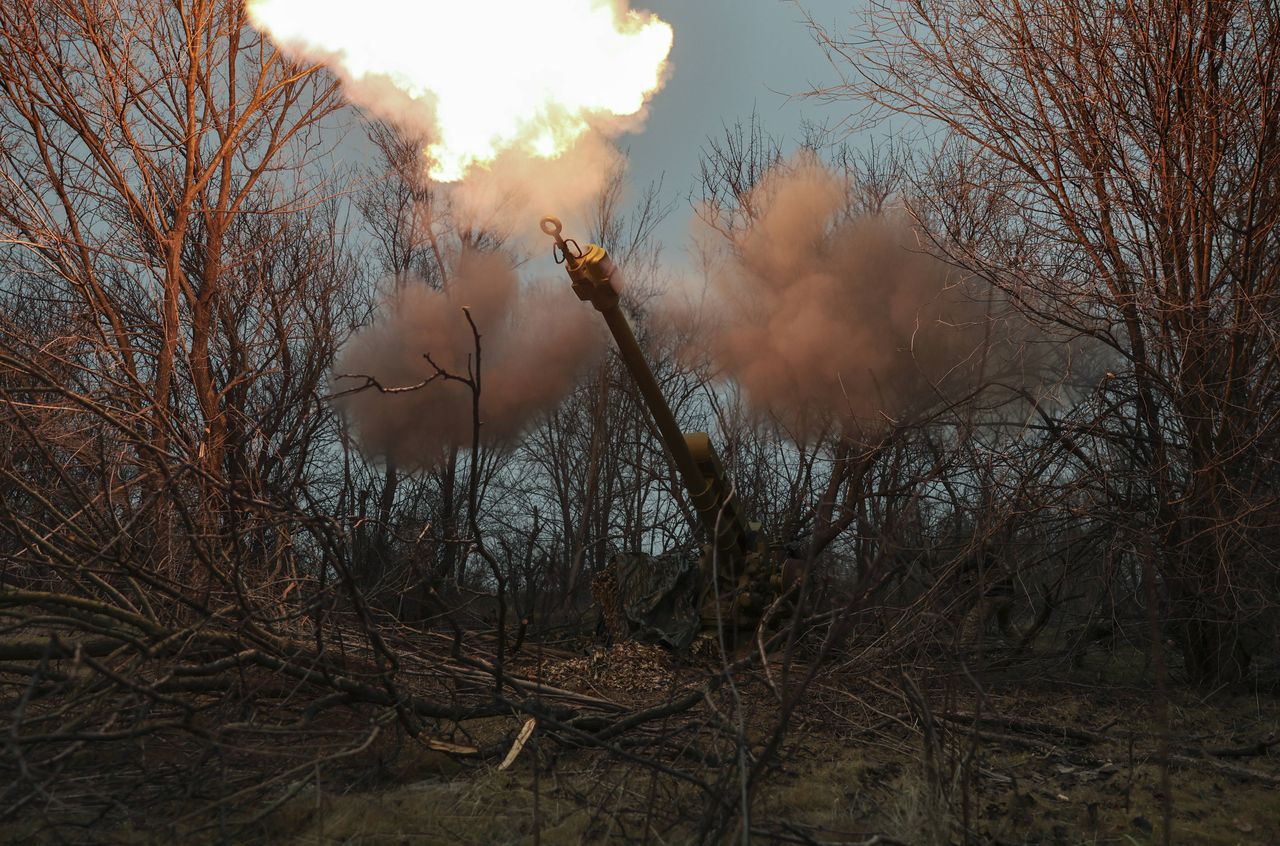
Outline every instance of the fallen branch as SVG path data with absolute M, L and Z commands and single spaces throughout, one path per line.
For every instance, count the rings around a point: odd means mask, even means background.
M 1202 757 L 1179 754 L 1171 754 L 1167 757 L 1170 763 L 1191 767 L 1206 767 L 1220 773 L 1243 780 L 1253 781 L 1280 787 L 1280 775 L 1260 771 L 1220 761 L 1207 757 Z
M 970 723 L 977 722 L 983 725 L 994 725 L 1026 732 L 1070 739 L 1085 743 L 1095 743 L 1104 742 L 1108 739 L 1105 735 L 1057 723 L 1052 723 L 998 715 L 981 715 L 953 712 L 945 712 L 937 715 L 942 719 L 954 723 Z
M 1280 738 L 1275 737 L 1242 746 L 1228 747 L 1220 747 L 1203 750 L 1204 753 L 1210 756 L 1222 758 L 1235 758 L 1262 757 L 1267 755 L 1270 749 L 1280 745 Z

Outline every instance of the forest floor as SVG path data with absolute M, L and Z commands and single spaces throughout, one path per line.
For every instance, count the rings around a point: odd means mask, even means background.
M 978 679 L 970 675 L 932 675 L 928 693 L 913 706 L 891 680 L 847 676 L 837 665 L 818 675 L 752 805 L 751 842 L 944 844 L 966 842 L 1004 844 L 1162 844 L 1167 823 L 1173 844 L 1280 845 L 1280 698 L 1274 688 L 1201 693 L 1170 684 L 1165 701 L 1154 685 L 1130 681 L 1145 672 L 1140 656 L 1105 655 L 1051 672 L 1014 668 Z M 311 792 L 283 806 L 260 832 L 264 842 L 307 844 L 683 843 L 698 840 L 705 793 L 598 751 L 543 749 L 533 742 L 507 771 L 467 764 L 431 749 L 406 754 L 388 765 L 386 782 L 371 790 Z M 625 645 L 550 673 L 556 684 L 636 704 L 660 700 L 674 671 L 659 651 Z M 744 730 L 758 749 L 775 727 L 778 706 L 764 673 L 743 676 L 733 692 Z M 521 726 L 521 720 L 492 718 L 468 729 L 472 740 L 511 738 Z M 741 788 L 736 763 L 721 764 L 717 788 L 732 796 Z
M 226 814 L 221 824 L 177 834 L 157 819 L 136 818 L 137 827 L 81 830 L 78 843 L 215 843 L 404 845 L 465 844 L 691 843 L 706 840 L 716 818 L 729 819 L 732 842 L 746 842 L 740 808 L 749 805 L 748 842 L 812 844 L 1144 844 L 1171 843 L 1269 846 L 1280 841 L 1280 686 L 1256 680 L 1252 686 L 1206 694 L 1172 682 L 1161 692 L 1141 655 L 1120 652 L 1090 656 L 1082 664 L 1040 656 L 977 674 L 951 661 L 886 669 L 872 660 L 824 663 L 779 736 L 781 662 L 739 673 L 695 712 L 677 714 L 633 743 L 622 734 L 611 752 L 545 740 L 539 727 L 505 771 L 498 766 L 527 720 L 519 717 L 492 717 L 436 726 L 436 734 L 459 744 L 452 751 L 398 734 L 294 788 Z M 514 673 L 635 709 L 662 703 L 707 678 L 708 663 L 682 663 L 656 647 L 624 643 L 610 649 L 527 651 L 510 667 Z M 745 803 L 742 775 L 775 735 L 782 741 Z M 0 843 L 57 842 L 20 826 L 0 830 Z M 642 741 L 659 735 L 677 739 L 677 754 L 669 741 L 660 755 Z M 465 748 L 490 750 L 484 755 L 455 754 Z M 725 744 L 726 732 L 747 742 Z M 808 668 L 792 666 L 793 681 Z

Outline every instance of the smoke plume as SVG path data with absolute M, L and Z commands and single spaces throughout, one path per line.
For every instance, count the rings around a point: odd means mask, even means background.
M 369 377 L 385 388 L 412 387 L 437 374 L 436 367 L 464 378 L 474 367 L 474 337 L 462 308 L 467 308 L 481 335 L 480 410 L 482 440 L 487 444 L 501 444 L 519 436 L 541 414 L 553 407 L 571 390 L 577 377 L 603 353 L 603 340 L 589 310 L 582 309 L 566 285 L 524 287 L 501 255 L 464 252 L 446 291 L 411 283 L 383 303 L 381 319 L 352 338 L 334 368 L 340 375 L 334 386 L 338 392 L 360 386 Z M 386 393 L 372 388 L 340 396 L 336 404 L 354 426 L 362 449 L 369 455 L 389 459 L 409 470 L 435 465 L 449 448 L 470 448 L 472 441 L 472 396 L 469 386 L 437 376 L 431 383 L 412 391 Z
M 737 238 L 727 260 L 710 273 L 710 311 L 717 319 L 700 334 L 717 368 L 741 387 L 754 411 L 776 417 L 798 436 L 811 436 L 830 429 L 874 431 L 892 423 L 907 422 L 951 400 L 961 399 L 983 380 L 1013 366 L 1022 346 L 1010 321 L 999 317 L 1002 307 L 944 263 L 924 252 L 911 222 L 902 213 L 856 216 L 847 214 L 848 183 L 810 158 L 774 170 L 752 194 L 755 221 Z

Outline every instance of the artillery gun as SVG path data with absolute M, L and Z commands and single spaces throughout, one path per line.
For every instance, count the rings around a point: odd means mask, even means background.
M 628 319 L 621 309 L 619 291 L 615 285 L 616 267 L 602 246 L 590 243 L 584 250 L 574 240 L 563 238 L 561 221 L 549 216 L 541 221 L 541 230 L 555 240 L 555 260 L 566 267 L 575 294 L 601 313 L 617 345 L 618 352 L 652 417 L 668 454 L 682 481 L 706 539 L 698 560 L 672 554 L 656 557 L 628 552 L 615 556 L 610 568 L 616 585 L 615 608 L 605 609 L 622 635 L 662 641 L 678 649 L 688 644 L 701 628 L 720 628 L 728 633 L 755 625 L 784 587 L 783 572 L 795 570 L 772 545 L 761 524 L 747 519 L 726 478 L 724 468 L 706 432 L 682 433 L 641 350 Z

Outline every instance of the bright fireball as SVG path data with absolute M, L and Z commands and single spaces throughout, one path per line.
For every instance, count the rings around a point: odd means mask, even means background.
M 406 96 L 434 128 L 427 151 L 431 177 L 445 182 L 462 178 L 471 166 L 490 162 L 506 150 L 518 150 L 547 159 L 561 154 L 587 130 L 590 117 L 634 115 L 662 82 L 663 68 L 673 42 L 672 27 L 652 15 L 629 10 L 624 0 L 437 0 L 247 0 L 250 20 L 290 54 L 325 59 L 349 82 L 391 84 Z

